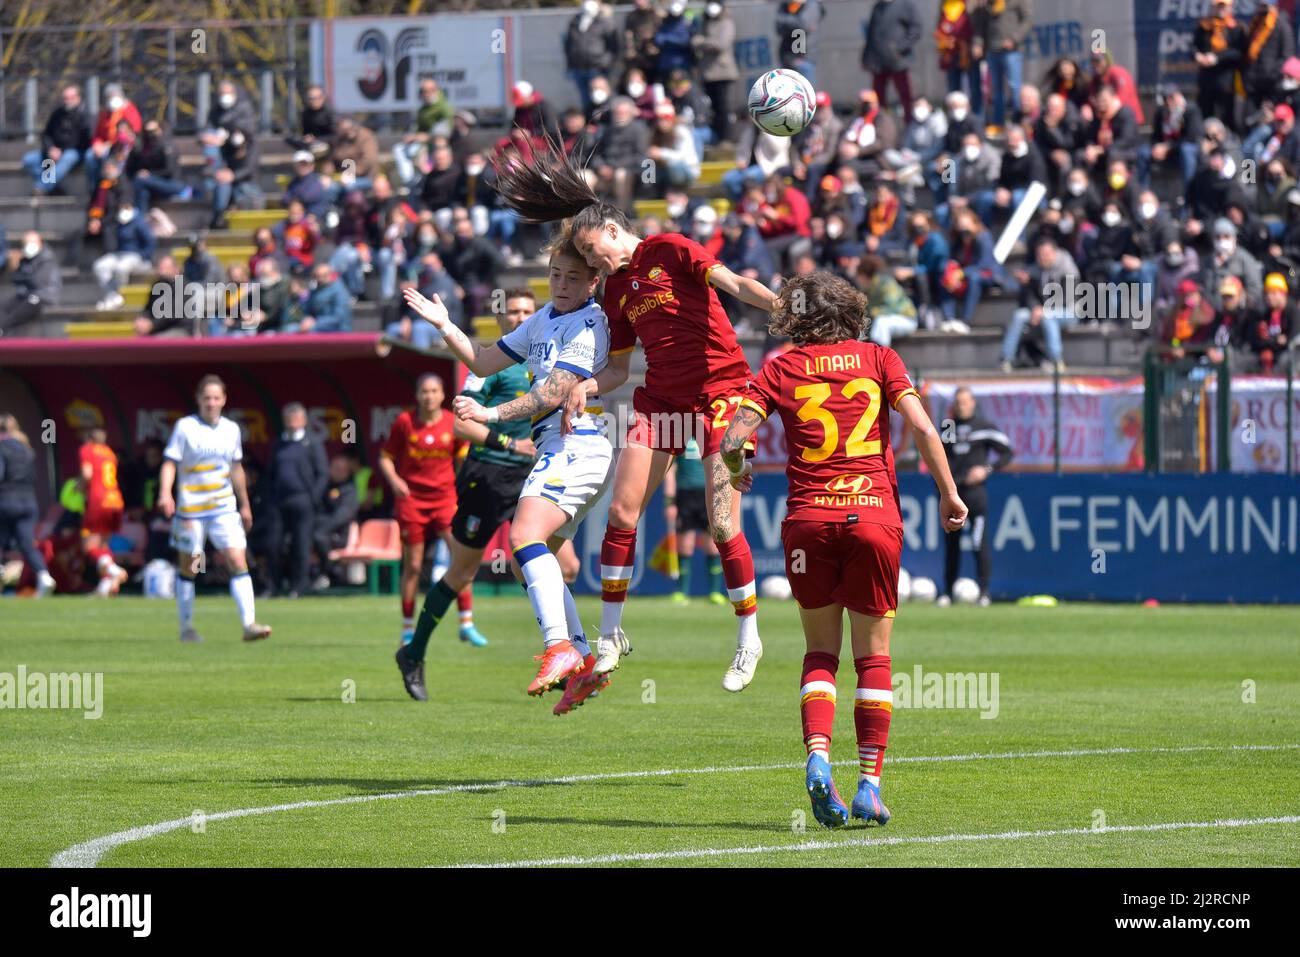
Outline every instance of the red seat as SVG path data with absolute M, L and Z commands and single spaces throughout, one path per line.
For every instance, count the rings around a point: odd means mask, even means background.
M 361 525 L 356 546 L 352 549 L 346 549 L 338 556 L 338 560 L 387 561 L 400 561 L 402 552 L 399 526 L 397 522 L 391 519 L 371 519 Z

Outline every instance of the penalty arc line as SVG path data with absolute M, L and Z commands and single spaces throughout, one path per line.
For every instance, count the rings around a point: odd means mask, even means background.
M 857 838 L 842 840 L 807 841 L 799 844 L 717 848 L 687 849 L 670 851 L 617 854 L 583 857 L 577 856 L 484 864 L 463 864 L 462 868 L 487 869 L 559 866 L 577 866 L 659 861 L 774 853 L 794 853 L 851 848 L 1005 840 L 1020 840 L 1082 835 L 1096 835 L 1218 828 L 1234 828 L 1275 824 L 1300 824 L 1300 815 L 1247 819 L 1235 819 L 1193 822 L 1176 822 L 1113 826 L 1095 829 L 1086 827 L 1028 831 L 1016 830 L 1007 832 L 875 838 Z
M 367 803 L 376 801 L 494 791 L 515 788 L 539 787 L 635 779 L 721 773 L 739 773 L 801 769 L 804 764 L 782 764 L 643 770 L 566 776 L 547 779 L 507 780 L 329 799 L 311 800 L 216 812 L 202 816 L 203 823 L 297 810 Z M 1177 754 L 1210 751 L 1275 751 L 1300 749 L 1300 744 L 1205 746 L 1135 748 L 1127 747 L 940 755 L 899 756 L 890 760 L 891 765 L 907 764 L 1079 757 L 1132 754 Z M 194 815 L 183 818 L 126 829 L 66 848 L 51 857 L 50 867 L 95 867 L 107 853 L 121 846 L 183 829 L 197 823 Z M 857 766 L 857 760 L 834 762 L 838 766 Z

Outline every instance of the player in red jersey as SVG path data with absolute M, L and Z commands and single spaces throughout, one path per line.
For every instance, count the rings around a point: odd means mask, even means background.
M 862 339 L 870 325 L 865 297 L 842 279 L 820 271 L 785 283 L 769 328 L 774 335 L 792 337 L 795 347 L 767 362 L 728 428 L 720 450 L 734 487 L 747 492 L 753 479 L 742 448 L 772 411 L 780 414 L 788 446 L 788 508 L 782 531 L 788 577 L 798 604 L 807 644 L 801 683 L 801 713 L 807 755 L 806 782 L 816 820 L 828 827 L 842 827 L 850 816 L 884 825 L 891 817 L 878 792 L 893 703 L 889 645 L 896 605 L 903 532 L 890 436 L 888 406 L 901 413 L 939 490 L 943 529 L 954 532 L 963 526 L 968 509 L 959 497 L 938 435 L 896 352 Z M 857 683 L 854 711 L 860 765 L 859 786 L 851 810 L 842 802 L 832 780 L 829 755 L 844 612 L 848 610 Z
M 116 455 L 106 443 L 106 432 L 101 426 L 89 429 L 79 452 L 81 484 L 85 500 L 85 509 L 82 526 L 82 551 L 95 568 L 99 578 L 96 593 L 101 596 L 116 594 L 129 574 L 115 562 L 109 547 L 110 537 L 121 529 L 124 501 L 117 479 L 118 463 Z
M 609 673 L 631 649 L 622 627 L 622 614 L 634 565 L 637 522 L 676 454 L 694 437 L 703 455 L 710 531 L 720 553 L 728 594 L 739 620 L 736 654 L 722 681 L 726 691 L 739 692 L 749 684 L 763 650 L 757 627 L 753 559 L 741 526 L 740 501 L 731 488 L 718 454 L 721 439 L 752 375 L 718 295 L 719 290 L 767 311 L 776 297 L 765 285 L 732 272 L 694 241 L 673 233 L 640 238 L 621 209 L 598 200 L 575 162 L 553 152 L 536 152 L 528 163 L 512 152 L 497 159 L 497 193 L 527 222 L 565 220 L 575 246 L 591 266 L 607 273 L 603 303 L 612 335 L 609 363 L 601 374 L 574 386 L 565 408 L 571 416 L 583 408 L 589 395 L 608 394 L 627 381 L 635 341 L 642 342 L 647 367 L 646 382 L 634 391 L 634 415 L 617 462 L 602 555 L 602 615 L 595 673 Z
M 455 438 L 452 415 L 441 406 L 445 396 L 443 380 L 434 373 L 426 373 L 417 380 L 415 409 L 402 412 L 396 419 L 379 457 L 379 469 L 396 498 L 395 517 L 400 527 L 402 546 L 400 593 L 403 620 L 401 644 L 409 644 L 414 634 L 415 604 L 427 547 L 440 538 L 448 538 L 457 507 L 455 484 Z M 462 639 L 466 639 L 465 612 L 472 610 L 471 585 L 458 594 L 458 604 L 462 613 Z

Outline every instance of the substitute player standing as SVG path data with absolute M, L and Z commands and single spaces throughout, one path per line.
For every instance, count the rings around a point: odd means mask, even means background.
M 400 412 L 380 453 L 379 469 L 396 497 L 395 517 L 399 525 L 402 544 L 400 591 L 402 618 L 401 644 L 408 644 L 414 639 L 415 603 L 427 547 L 441 538 L 448 539 L 457 506 L 453 417 L 441 406 L 445 396 L 443 380 L 432 372 L 420 375 L 416 385 L 416 408 Z M 472 620 L 472 597 L 469 589 L 462 589 L 456 596 L 462 616 L 460 639 L 479 647 L 487 642 L 475 629 Z
M 456 420 L 452 423 L 457 438 L 473 442 L 456 478 L 457 508 L 451 524 L 450 563 L 441 577 L 427 590 L 410 644 L 398 650 L 398 661 L 408 693 L 418 701 L 428 700 L 422 669 L 428 642 L 455 597 L 471 587 L 485 549 L 502 523 L 512 520 L 520 490 L 532 467 L 535 450 L 527 420 L 488 426 L 480 423 Z M 490 408 L 527 394 L 530 386 L 527 370 L 518 363 L 487 376 L 468 375 L 462 392 Z M 510 333 L 534 312 L 535 298 L 527 289 L 507 292 L 505 314 L 497 319 L 502 335 Z
M 752 484 L 752 471 L 742 452 L 744 444 L 773 411 L 779 412 L 788 444 L 788 512 L 782 528 L 787 574 L 799 607 L 807 645 L 801 681 L 801 713 L 807 755 L 806 782 L 815 818 L 826 827 L 842 827 L 850 816 L 884 825 L 891 817 L 878 792 L 892 709 L 890 638 L 895 611 L 903 535 L 886 402 L 902 414 L 940 491 L 940 513 L 945 531 L 961 529 L 967 510 L 957 493 L 939 438 L 897 352 L 861 339 L 867 330 L 866 299 L 846 281 L 822 271 L 786 282 L 769 328 L 774 335 L 792 337 L 796 347 L 768 362 L 733 419 L 721 447 L 734 487 L 746 492 Z M 860 766 L 859 785 L 850 813 L 834 786 L 829 755 L 844 610 L 848 609 L 857 682 L 854 712 Z
M 124 501 L 118 481 L 118 457 L 107 444 L 107 436 L 103 427 L 95 427 L 87 431 L 86 440 L 79 450 L 81 483 L 85 500 L 82 528 L 83 554 L 93 563 L 99 578 L 95 594 L 105 597 L 117 593 L 129 574 L 116 563 L 108 546 L 111 536 L 120 530 L 124 511 Z
M 647 366 L 645 384 L 634 391 L 634 417 L 617 464 L 602 555 L 602 617 L 595 672 L 601 674 L 614 670 L 631 647 L 622 628 L 622 616 L 636 552 L 636 525 L 672 460 L 693 434 L 700 444 L 706 472 L 710 530 L 721 556 L 728 594 L 739 619 L 736 654 L 722 681 L 726 691 L 739 692 L 750 683 L 763 650 L 758 631 L 752 554 L 742 530 L 739 498 L 732 491 L 717 452 L 731 415 L 746 390 L 751 373 L 716 289 L 767 311 L 776 297 L 762 283 L 734 274 L 697 243 L 676 233 L 640 238 L 620 208 L 598 200 L 576 162 L 552 151 L 535 151 L 528 161 L 509 151 L 497 161 L 497 194 L 527 222 L 549 222 L 567 218 L 574 246 L 590 266 L 608 273 L 603 298 L 610 329 L 610 361 L 604 373 L 574 387 L 564 405 L 570 415 L 583 408 L 593 394 L 610 392 L 628 379 L 631 353 L 639 338 Z
M 165 450 L 159 478 L 158 506 L 164 517 L 173 519 L 171 538 L 177 561 L 176 595 L 182 643 L 203 641 L 193 626 L 195 575 L 201 568 L 205 541 L 210 541 L 222 553 L 231 574 L 230 591 L 238 609 L 245 641 L 265 639 L 271 634 L 271 627 L 256 623 L 254 591 L 246 560 L 246 534 L 253 524 L 242 461 L 242 439 L 239 425 L 221 414 L 228 399 L 224 383 L 216 374 L 201 378 L 196 394 L 198 413 L 177 420 Z
M 451 324 L 446 309 L 436 295 L 431 303 L 412 287 L 403 292 L 408 306 L 444 333 L 448 348 L 477 375 L 487 376 L 518 362 L 526 362 L 534 384 L 526 396 L 489 408 L 464 395 L 453 404 L 458 417 L 490 425 L 517 419 L 530 419 L 538 458 L 523 487 L 511 527 L 511 547 L 523 576 L 545 645 L 538 673 L 526 691 L 537 696 L 569 678 L 554 714 L 565 714 L 607 685 L 609 678 L 594 672 L 595 662 L 555 552 L 576 533 L 578 526 L 608 486 L 612 454 L 598 397 L 571 418 L 568 433 L 560 428 L 568 414 L 561 405 L 573 386 L 603 370 L 609 355 L 609 336 L 604 313 L 592 297 L 600 275 L 576 251 L 567 233 L 561 232 L 550 247 L 548 282 L 552 301 L 494 344 L 482 349 Z

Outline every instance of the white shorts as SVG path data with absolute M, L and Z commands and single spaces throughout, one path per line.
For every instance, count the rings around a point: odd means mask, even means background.
M 205 539 L 218 549 L 244 549 L 247 545 L 245 533 L 240 515 L 236 512 L 227 512 L 216 516 L 183 518 L 178 514 L 174 516 L 171 533 L 171 545 L 176 551 L 184 554 L 197 555 L 203 552 Z
M 572 540 L 583 519 L 605 492 L 611 479 L 613 459 L 612 446 L 604 435 L 571 434 L 549 436 L 539 448 L 537 462 L 524 483 L 519 498 L 540 497 L 555 504 L 569 516 L 569 521 L 554 534 Z

